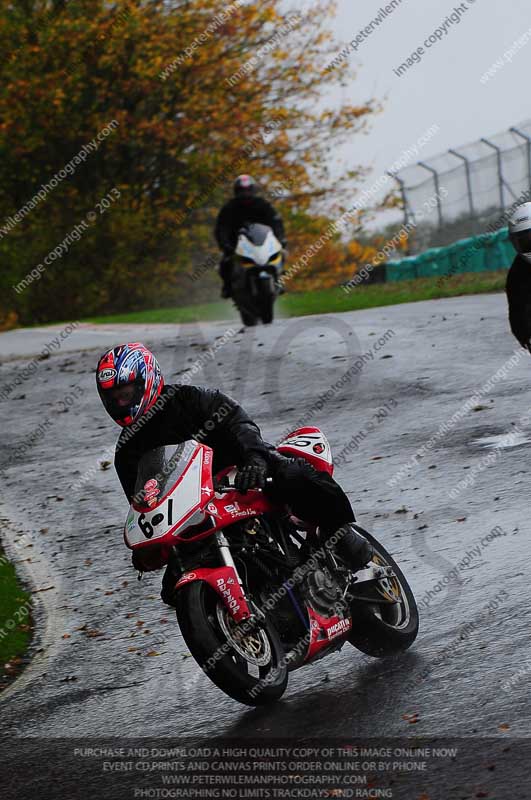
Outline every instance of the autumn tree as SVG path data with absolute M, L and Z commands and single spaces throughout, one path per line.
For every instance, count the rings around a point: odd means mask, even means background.
M 221 2 L 217 0 L 72 0 L 12 0 L 4 5 L 0 30 L 0 208 L 1 309 L 4 317 L 15 311 L 23 323 L 172 303 L 187 284 L 186 277 L 212 250 L 211 228 L 214 215 L 236 173 L 255 173 L 265 190 L 276 193 L 297 247 L 304 247 L 304 237 L 313 235 L 313 209 L 327 207 L 332 215 L 342 209 L 343 193 L 358 175 L 350 171 L 333 180 L 329 172 L 330 155 L 365 126 L 374 105 L 326 107 L 326 95 L 345 78 L 346 64 L 328 72 L 323 67 L 338 50 L 326 28 L 334 4 L 317 0 L 309 11 L 287 10 L 279 0 Z

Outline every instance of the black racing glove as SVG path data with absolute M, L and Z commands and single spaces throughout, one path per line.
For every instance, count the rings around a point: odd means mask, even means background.
M 262 489 L 265 487 L 268 474 L 268 465 L 265 459 L 258 455 L 254 455 L 246 462 L 244 466 L 239 468 L 234 480 L 234 486 L 236 490 L 244 493 L 250 489 Z

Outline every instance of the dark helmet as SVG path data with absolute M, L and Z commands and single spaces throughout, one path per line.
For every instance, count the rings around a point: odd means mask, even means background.
M 244 174 L 237 177 L 234 183 L 234 194 L 236 197 L 241 196 L 251 196 L 256 194 L 257 190 L 257 186 L 255 180 L 249 175 Z
M 154 355 L 142 343 L 129 343 L 112 348 L 99 358 L 96 373 L 96 380 L 99 395 L 105 408 L 114 421 L 123 427 L 131 425 L 154 405 L 158 399 L 164 385 L 164 381 L 160 366 Z

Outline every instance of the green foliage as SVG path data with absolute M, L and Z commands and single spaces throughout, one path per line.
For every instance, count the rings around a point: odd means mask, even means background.
M 29 595 L 21 589 L 18 584 L 13 566 L 7 560 L 0 547 L 0 685 L 5 676 L 4 665 L 8 664 L 6 671 L 13 673 L 17 671 L 17 659 L 26 651 L 31 636 L 30 627 Z
M 504 289 L 508 270 L 497 270 L 492 272 L 470 273 L 452 276 L 441 283 L 435 278 L 426 278 L 356 287 L 349 295 L 337 288 L 297 293 L 289 293 L 279 298 L 277 316 L 291 317 L 315 314 L 334 313 L 448 297 L 500 291 Z M 239 320 L 238 316 L 229 302 L 217 302 L 176 308 L 162 308 L 102 317 L 90 318 L 91 323 L 179 323 L 206 320 Z

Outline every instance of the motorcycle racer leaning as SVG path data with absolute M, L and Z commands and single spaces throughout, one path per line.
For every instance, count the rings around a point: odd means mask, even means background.
M 305 460 L 284 457 L 262 439 L 259 428 L 236 402 L 219 391 L 181 384 L 165 385 L 161 369 L 154 355 L 141 342 L 117 345 L 102 355 L 96 369 L 97 390 L 106 410 L 123 429 L 116 446 L 115 465 L 120 482 L 129 501 L 133 499 L 139 461 L 145 453 L 156 448 L 195 439 L 212 448 L 214 456 L 213 474 L 228 466 L 237 466 L 234 488 L 243 493 L 250 489 L 264 489 L 274 502 L 288 506 L 297 518 L 318 525 L 324 541 L 336 533 L 338 553 L 347 560 L 353 570 L 361 569 L 371 559 L 372 547 L 351 525 L 355 518 L 347 495 L 329 474 L 315 469 Z M 133 566 L 141 572 L 163 567 L 158 550 L 155 557 L 146 549 L 133 553 Z M 163 579 L 161 598 L 171 606 L 176 578 L 167 569 Z
M 283 248 L 287 247 L 282 217 L 266 199 L 258 195 L 256 183 L 250 175 L 241 175 L 234 181 L 234 196 L 223 206 L 218 215 L 214 231 L 216 240 L 220 249 L 223 253 L 219 267 L 219 272 L 223 282 L 221 297 L 226 298 L 231 297 L 231 289 L 230 282 L 232 267 L 232 258 L 237 242 L 239 230 L 247 223 L 259 223 L 270 226 Z
M 509 237 L 517 253 L 507 277 L 506 288 L 509 310 L 509 320 L 512 333 L 522 346 L 531 351 L 531 201 L 517 207 L 509 222 Z

